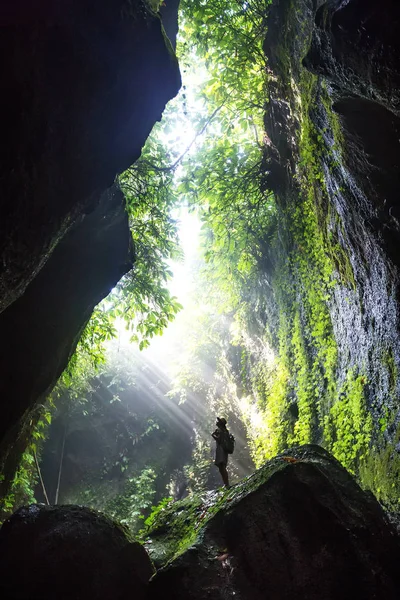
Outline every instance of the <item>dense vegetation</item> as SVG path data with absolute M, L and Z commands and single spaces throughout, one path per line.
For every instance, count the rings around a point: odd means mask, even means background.
M 223 411 L 247 442 L 256 467 L 288 446 L 310 442 L 322 443 L 365 485 L 371 488 L 387 506 L 396 507 L 399 489 L 386 473 L 388 463 L 397 472 L 397 461 L 392 445 L 383 441 L 382 434 L 393 424 L 390 412 L 373 416 L 365 392 L 369 377 L 362 364 L 340 365 L 331 312 L 333 293 L 338 287 L 351 293 L 357 287 L 351 262 L 339 235 L 341 222 L 329 200 L 326 172 L 333 172 L 343 157 L 340 123 L 332 110 L 329 91 L 319 79 L 299 67 L 299 54 L 306 52 L 307 36 L 296 56 L 285 33 L 275 46 L 275 74 L 270 68 L 263 45 L 268 25 L 268 0 L 235 1 L 209 0 L 194 3 L 184 0 L 181 4 L 181 23 L 178 53 L 185 81 L 180 96 L 168 106 L 162 122 L 155 127 L 138 162 L 119 178 L 126 197 L 136 255 L 135 267 L 94 313 L 77 350 L 40 418 L 4 508 L 8 510 L 33 498 L 33 486 L 40 474 L 37 456 L 53 414 L 56 418 L 63 410 L 93 413 L 99 377 L 108 379 L 111 403 L 115 402 L 117 365 L 105 365 L 105 346 L 116 334 L 122 320 L 131 331 L 132 341 L 145 350 L 153 337 L 162 333 L 182 307 L 167 289 L 171 273 L 170 260 L 179 258 L 178 230 L 179 206 L 195 211 L 202 223 L 201 249 L 196 268 L 196 301 L 185 307 L 188 330 L 176 380 L 167 384 L 172 403 L 188 403 L 193 432 L 189 437 L 192 458 L 179 466 L 188 490 L 203 490 L 210 485 L 209 433 L 215 413 Z M 117 465 L 106 465 L 104 475 L 116 467 L 125 475 L 116 497 L 114 485 L 106 492 L 103 483 L 85 487 L 70 497 L 103 509 L 137 529 L 139 517 L 146 517 L 153 502 L 171 493 L 172 473 L 156 485 L 157 471 L 165 468 L 156 458 L 140 461 L 124 449 Z M 273 167 L 276 149 L 265 129 L 264 116 L 271 102 L 287 103 L 293 126 L 292 164 L 287 167 L 294 183 L 288 192 Z M 152 415 L 145 416 L 128 437 L 156 435 L 161 424 Z M 394 384 L 397 374 L 389 347 L 381 359 Z M 315 111 L 321 111 L 322 130 L 315 125 Z M 196 416 L 194 405 L 203 407 Z

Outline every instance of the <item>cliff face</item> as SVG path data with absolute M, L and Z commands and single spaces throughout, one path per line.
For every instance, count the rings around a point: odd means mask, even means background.
M 366 465 L 373 454 L 368 450 L 374 442 L 378 451 L 391 447 L 389 461 L 393 469 L 397 463 L 399 371 L 398 268 L 400 264 L 399 245 L 398 194 L 400 160 L 398 83 L 400 74 L 400 50 L 397 32 L 400 19 L 400 4 L 387 0 L 378 6 L 375 2 L 294 0 L 290 3 L 277 0 L 271 4 L 264 48 L 270 70 L 269 93 L 264 126 L 268 135 L 265 162 L 265 186 L 275 191 L 279 212 L 277 229 L 265 259 L 264 313 L 260 315 L 269 329 L 270 338 L 290 376 L 282 377 L 285 401 L 274 405 L 276 424 L 286 422 L 286 431 L 280 430 L 277 446 L 281 448 L 296 442 L 316 441 L 325 445 L 351 470 L 374 470 L 378 464 Z M 369 483 L 382 490 L 374 475 Z
M 325 79 L 332 87 L 333 110 L 340 116 L 346 145 L 357 149 L 365 158 L 364 164 L 348 158 L 350 169 L 374 209 L 372 225 L 383 242 L 392 261 L 398 266 L 400 259 L 398 250 L 399 214 L 398 186 L 399 182 L 400 122 L 400 43 L 398 32 L 400 13 L 398 5 L 394 2 L 387 2 L 378 7 L 373 1 L 361 2 L 353 1 L 342 6 L 337 2 L 327 2 L 318 9 L 315 16 L 315 27 L 312 35 L 310 48 L 304 60 L 306 68 Z
M 179 69 L 158 17 L 144 2 L 85 1 L 44 3 L 34 8 L 27 2 L 2 7 L 2 33 L 3 79 L 2 142 L 4 149 L 1 171 L 2 191 L 0 206 L 0 248 L 2 259 L 0 271 L 0 326 L 2 341 L 0 360 L 2 411 L 0 434 L 0 465 L 7 482 L 35 416 L 31 409 L 43 400 L 64 368 L 94 307 L 132 265 L 133 255 L 123 197 L 113 184 L 116 175 L 136 160 L 153 125 L 160 117 L 167 101 L 177 93 L 180 85 Z

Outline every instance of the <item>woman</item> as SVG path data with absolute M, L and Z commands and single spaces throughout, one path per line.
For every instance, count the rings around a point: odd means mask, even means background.
M 220 472 L 224 484 L 227 489 L 231 488 L 230 487 L 228 474 L 226 469 L 228 460 L 228 453 L 224 447 L 224 440 L 225 436 L 230 436 L 226 426 L 227 422 L 225 418 L 221 418 L 217 417 L 216 425 L 217 429 L 210 435 L 215 439 L 216 443 L 215 464 L 218 468 Z

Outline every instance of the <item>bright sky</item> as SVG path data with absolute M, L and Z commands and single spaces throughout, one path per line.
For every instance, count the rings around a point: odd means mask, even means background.
M 187 301 L 191 290 L 191 268 L 198 253 L 200 238 L 200 233 L 201 223 L 196 213 L 191 213 L 185 208 L 181 208 L 179 214 L 180 227 L 179 232 L 180 243 L 184 253 L 183 261 L 171 261 L 170 265 L 173 273 L 173 278 L 168 286 L 172 294 L 177 297 L 179 302 L 183 305 Z
M 151 339 L 150 346 L 142 351 L 149 361 L 156 363 L 171 377 L 175 376 L 176 360 L 182 353 L 184 343 L 187 337 L 187 330 L 188 324 L 185 309 L 189 304 L 193 286 L 192 270 L 195 263 L 199 248 L 201 223 L 196 213 L 190 213 L 187 208 L 182 207 L 176 217 L 180 222 L 179 236 L 184 255 L 183 260 L 179 261 L 170 261 L 169 266 L 174 276 L 167 285 L 170 291 L 184 307 L 178 314 L 173 322 L 169 323 L 162 336 L 156 336 Z M 120 350 L 124 355 L 135 354 L 138 345 L 129 343 L 131 332 L 126 330 L 125 322 L 121 322 L 118 328 L 118 334 Z

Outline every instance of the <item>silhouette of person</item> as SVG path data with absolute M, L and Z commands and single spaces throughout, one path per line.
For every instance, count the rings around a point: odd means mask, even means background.
M 216 440 L 215 464 L 218 468 L 225 486 L 228 490 L 230 487 L 229 482 L 229 478 L 227 470 L 228 457 L 228 453 L 224 446 L 224 437 L 229 435 L 229 433 L 226 426 L 227 422 L 225 418 L 217 417 L 216 425 L 217 429 L 210 435 Z

